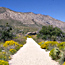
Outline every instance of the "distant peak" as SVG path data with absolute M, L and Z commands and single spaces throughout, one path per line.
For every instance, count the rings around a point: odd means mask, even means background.
M 7 9 L 4 7 L 0 7 L 0 9 Z
M 30 14 L 34 14 L 36 13 L 30 12 L 23 12 L 26 13 Z
M 3 13 L 7 11 L 7 10 L 14 11 L 10 9 L 5 7 L 0 7 L 0 13 Z M 15 10 L 14 12 L 16 12 Z
M 4 7 L 0 7 L 0 13 L 4 13 L 6 10 L 6 8 Z

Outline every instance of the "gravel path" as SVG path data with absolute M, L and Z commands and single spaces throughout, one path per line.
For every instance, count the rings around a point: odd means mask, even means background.
M 49 52 L 44 51 L 46 50 L 41 49 L 39 45 L 31 38 L 27 38 L 26 42 L 28 42 L 21 48 L 20 49 L 15 55 L 14 54 L 11 60 L 9 61 L 9 65 L 59 65 L 58 62 L 53 61 L 49 56 Z

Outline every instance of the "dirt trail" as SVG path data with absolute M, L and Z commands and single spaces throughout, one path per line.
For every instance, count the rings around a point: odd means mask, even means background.
M 8 65 L 59 65 L 58 62 L 53 61 L 49 56 L 49 52 L 47 52 L 43 49 L 41 49 L 39 45 L 31 38 L 27 38 L 26 42 L 28 42 L 21 48 L 20 49 L 15 55 L 14 54 L 11 60 L 9 62 L 10 64 Z

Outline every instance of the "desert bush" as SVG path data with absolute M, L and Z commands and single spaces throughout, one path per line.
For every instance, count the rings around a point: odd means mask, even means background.
M 57 45 L 60 50 L 62 51 L 64 55 L 64 59 L 62 60 L 64 63 L 65 59 L 65 42 L 62 42 Z
M 10 41 L 6 41 L 4 45 L 2 46 L 7 48 L 9 46 L 13 46 L 11 45 L 15 46 L 20 45 L 18 43 L 12 40 Z
M 25 38 L 25 39 L 29 38 L 33 38 L 29 35 L 26 35 Z
M 16 50 L 15 49 L 11 49 L 9 50 L 12 55 L 16 53 Z
M 0 52 L 0 60 L 4 60 L 7 61 L 11 59 L 9 54 L 6 52 Z
M 22 48 L 23 45 L 22 44 L 18 44 L 18 43 L 12 40 L 10 41 L 6 41 L 4 45 L 3 46 L 3 47 L 9 49 L 7 50 L 12 49 L 14 49 L 19 50 L 21 46 Z
M 18 46 L 16 47 L 15 48 L 17 52 L 20 48 L 20 46 Z
M 0 61 L 0 65 L 9 65 L 9 63 L 7 61 L 1 60 Z
M 43 42 L 45 43 L 41 45 L 42 50 L 43 49 L 50 50 L 54 48 L 55 47 L 57 47 L 58 42 L 54 41 L 45 41 L 47 42 Z
M 0 52 L 2 52 L 3 48 L 4 50 L 3 45 L 5 43 L 1 42 L 0 42 Z
M 62 42 L 58 44 L 58 48 L 63 51 L 65 51 L 65 42 Z
M 40 46 L 45 43 L 43 42 L 45 41 L 42 41 L 38 43 Z
M 53 60 L 57 60 L 61 59 L 64 55 L 63 56 L 63 52 L 62 52 L 57 48 L 53 48 L 50 52 L 49 54 Z
M 24 46 L 21 44 L 15 47 L 16 51 L 17 51 L 22 47 Z
M 15 41 L 19 43 L 19 44 L 23 44 L 23 46 L 26 42 L 26 39 L 22 34 L 21 37 L 16 38 L 18 39 L 12 39 Z
M 21 44 L 18 46 L 23 47 L 23 45 Z
M 62 64 L 65 65 L 65 62 Z
M 2 49 L 0 46 L 0 51 L 1 53 Z

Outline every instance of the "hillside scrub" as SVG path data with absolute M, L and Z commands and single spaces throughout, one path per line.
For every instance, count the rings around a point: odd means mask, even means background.
M 45 40 L 49 40 L 58 41 L 65 41 L 65 33 L 62 32 L 60 28 L 56 27 L 53 27 L 52 25 L 50 26 L 43 26 L 42 28 L 37 35 L 37 38 L 41 38 Z

